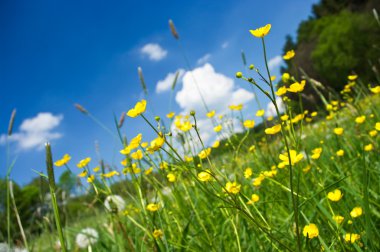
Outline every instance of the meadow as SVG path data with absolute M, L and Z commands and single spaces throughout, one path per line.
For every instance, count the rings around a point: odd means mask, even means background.
M 177 114 L 168 110 L 167 119 L 145 116 L 152 105 L 147 98 L 140 100 L 119 119 L 115 119 L 115 129 L 104 128 L 120 140 L 119 164 L 115 166 L 102 159 L 98 163 L 96 157 L 77 157 L 69 151 L 62 157 L 55 156 L 50 144 L 46 143 L 46 172 L 38 174 L 49 187 L 49 193 L 43 197 L 47 207 L 41 222 L 42 231 L 37 235 L 24 228 L 20 221 L 11 221 L 10 212 L 17 217 L 18 211 L 12 192 L 11 183 L 7 183 L 7 233 L 3 234 L 8 245 L 22 247 L 29 251 L 293 251 L 380 251 L 380 169 L 379 148 L 380 114 L 378 108 L 380 104 L 380 86 L 363 83 L 360 76 L 353 73 L 347 76 L 347 83 L 340 92 L 325 92 L 317 81 L 308 77 L 306 73 L 296 77 L 286 73 L 276 78 L 270 74 L 266 52 L 266 40 L 271 28 L 270 24 L 250 31 L 252 39 L 261 40 L 264 70 L 244 62 L 244 69 L 236 73 L 236 79 L 255 89 L 257 95 L 264 95 L 272 102 L 276 112 L 276 116 L 268 116 L 260 108 L 253 118 L 242 118 L 243 104 L 230 104 L 228 113 L 222 114 L 207 107 L 207 97 L 203 97 L 205 111 L 192 111 L 188 114 Z M 56 184 L 55 169 L 66 169 L 80 179 L 77 186 L 82 195 L 72 199 L 63 194 L 64 190 Z M 153 139 L 146 139 L 141 133 L 128 140 L 122 130 L 125 117 L 144 119 L 147 127 L 157 136 Z M 205 112 L 220 138 L 209 146 L 203 142 L 196 116 Z M 312 110 L 304 109 L 302 94 L 306 86 L 313 88 L 322 102 Z M 83 115 L 92 118 L 94 123 L 104 127 L 90 111 L 78 104 L 77 108 Z M 21 234 L 17 245 L 12 238 L 11 227 Z M 296 53 L 290 49 L 282 58 L 290 62 Z M 233 120 L 244 129 L 240 134 L 235 132 Z M 171 21 L 170 28 L 175 39 L 180 39 Z M 76 202 L 76 212 L 70 207 L 70 201 Z M 144 79 L 140 71 L 141 84 L 145 91 Z M 82 160 L 76 164 L 71 159 Z

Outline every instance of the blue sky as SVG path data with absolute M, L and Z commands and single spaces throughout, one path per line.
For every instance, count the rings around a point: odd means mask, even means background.
M 72 155 L 72 166 L 85 156 L 92 156 L 96 165 L 95 141 L 99 143 L 101 156 L 111 163 L 119 164 L 118 151 L 122 146 L 96 124 L 73 107 L 73 103 L 80 103 L 106 125 L 114 130 L 113 114 L 119 115 L 133 106 L 143 95 L 137 73 L 137 66 L 142 67 L 149 92 L 148 117 L 153 118 L 152 107 L 156 115 L 164 116 L 169 110 L 170 91 L 156 93 L 156 84 L 178 69 L 188 70 L 177 43 L 171 35 L 167 21 L 172 18 L 177 28 L 190 63 L 198 71 L 200 79 L 203 73 L 210 73 L 228 86 L 233 81 L 231 92 L 238 94 L 239 89 L 251 90 L 247 84 L 234 78 L 235 72 L 243 69 L 240 53 L 244 49 L 249 63 L 262 67 L 262 54 L 260 41 L 250 35 L 249 30 L 271 23 L 273 28 L 266 38 L 269 58 L 273 59 L 281 55 L 286 34 L 294 35 L 300 21 L 305 19 L 311 14 L 311 6 L 317 0 L 225 1 L 111 1 L 54 1 L 14 1 L 6 0 L 0 2 L 0 126 L 0 176 L 5 176 L 6 156 L 5 134 L 7 130 L 9 117 L 13 108 L 17 108 L 17 113 L 14 131 L 17 139 L 10 141 L 10 159 L 18 158 L 11 176 L 17 183 L 26 184 L 36 175 L 30 169 L 45 171 L 44 153 L 41 149 L 41 138 L 51 139 L 54 160 L 66 153 Z M 129 138 L 142 131 L 145 140 L 150 140 L 154 135 L 141 119 L 127 119 L 123 131 Z M 189 91 L 185 88 L 186 74 L 183 81 L 177 87 L 174 95 L 172 110 L 178 113 L 190 109 L 176 100 L 176 93 Z M 247 99 L 245 114 L 249 118 L 256 109 L 253 100 Z M 278 75 L 279 61 L 273 67 L 273 74 Z M 259 97 L 265 107 L 268 101 Z M 144 54 L 141 49 L 150 44 Z M 196 63 L 204 56 L 203 62 Z

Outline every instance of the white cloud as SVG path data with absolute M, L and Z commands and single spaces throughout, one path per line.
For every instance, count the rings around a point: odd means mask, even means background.
M 277 56 L 269 60 L 268 65 L 268 66 L 271 71 L 280 66 L 282 62 L 282 58 L 281 56 Z
M 210 110 L 216 110 L 217 114 L 225 114 L 228 110 L 228 105 L 235 104 L 233 105 L 249 103 L 254 97 L 254 94 L 242 88 L 237 87 L 233 79 L 215 71 L 212 65 L 207 62 L 205 65 L 194 69 L 185 73 L 182 80 L 182 89 L 177 92 L 175 99 L 182 110 L 181 114 L 187 114 L 192 110 L 196 111 L 197 122 L 201 137 L 205 144 L 209 144 L 211 140 L 216 139 L 217 136 L 213 129 L 215 125 L 213 124 L 212 120 L 206 117 L 206 111 L 203 104 L 202 99 L 199 93 L 200 91 L 207 105 Z M 235 118 L 234 118 L 227 122 L 224 122 L 224 125 L 227 129 L 227 124 L 234 124 L 234 132 L 240 132 L 242 128 L 239 121 Z M 191 142 L 199 147 L 199 143 L 197 139 L 193 139 Z M 228 137 L 227 135 L 218 136 L 218 139 Z M 227 130 L 224 130 L 222 134 L 226 134 Z M 172 129 L 174 129 L 175 125 L 172 125 Z
M 184 69 L 178 69 L 177 71 L 172 73 L 168 73 L 166 77 L 162 80 L 158 81 L 156 87 L 156 93 L 161 93 L 170 90 L 172 86 L 177 72 L 178 72 L 178 76 L 177 83 L 178 83 L 185 72 Z
M 271 116 L 276 116 L 276 110 L 274 105 L 271 101 L 267 106 L 266 113 L 265 113 L 268 117 Z M 284 112 L 285 110 L 284 104 L 281 98 L 277 96 L 276 101 L 279 111 L 280 114 Z
M 178 104 L 183 110 L 184 112 L 188 112 L 193 109 L 194 111 L 205 112 L 201 96 L 200 97 L 199 90 L 206 102 L 210 110 L 214 109 L 218 112 L 221 112 L 227 109 L 228 105 L 235 104 L 246 103 L 252 100 L 254 97 L 253 93 L 241 88 L 236 87 L 233 79 L 215 71 L 212 65 L 207 62 L 204 66 L 196 68 L 193 71 L 189 71 L 184 74 L 182 81 L 183 83 L 182 88 L 176 95 L 176 100 Z
M 19 131 L 12 134 L 8 139 L 9 141 L 16 142 L 21 150 L 29 150 L 35 148 L 39 150 L 43 149 L 45 142 L 61 138 L 63 134 L 56 132 L 52 132 L 55 128 L 59 126 L 63 118 L 63 115 L 54 115 L 51 113 L 46 112 L 44 113 L 39 113 L 36 117 L 30 118 L 24 120 L 19 128 Z M 0 135 L 0 144 L 4 144 L 6 141 L 7 135 Z
M 205 55 L 198 59 L 197 62 L 198 65 L 202 65 L 206 63 L 210 60 L 211 56 L 211 54 L 205 54 Z
M 220 46 L 224 49 L 225 49 L 229 46 L 229 42 L 225 41 L 227 42 L 225 42 Z
M 166 57 L 168 52 L 162 48 L 159 44 L 153 43 L 148 43 L 141 48 L 141 53 L 144 55 L 148 56 L 149 59 L 153 61 L 159 61 Z

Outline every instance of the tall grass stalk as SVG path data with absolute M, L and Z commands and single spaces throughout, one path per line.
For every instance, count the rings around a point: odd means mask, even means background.
M 46 165 L 47 169 L 49 186 L 51 197 L 52 204 L 54 215 L 57 230 L 62 251 L 65 252 L 67 251 L 66 244 L 62 228 L 61 220 L 60 216 L 59 209 L 56 197 L 56 186 L 55 182 L 54 171 L 52 155 L 51 147 L 49 143 L 45 143 L 46 159 Z

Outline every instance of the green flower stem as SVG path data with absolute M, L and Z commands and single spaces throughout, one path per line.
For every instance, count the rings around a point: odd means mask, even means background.
M 289 146 L 285 132 L 281 126 L 281 132 L 288 155 L 289 161 L 289 178 L 292 200 L 294 215 L 295 222 L 296 226 L 296 230 L 297 240 L 298 251 L 302 251 L 301 244 L 301 240 L 299 226 L 299 217 L 297 201 L 293 193 L 294 192 L 293 177 L 293 170 Z M 270 73 L 267 60 L 266 49 L 265 45 L 264 36 L 262 39 L 262 43 L 264 55 L 264 59 L 267 72 L 269 81 L 270 81 L 270 86 L 273 99 L 272 100 L 276 110 L 277 116 L 280 117 L 280 113 L 278 107 L 275 96 L 275 93 L 271 78 L 270 77 Z

